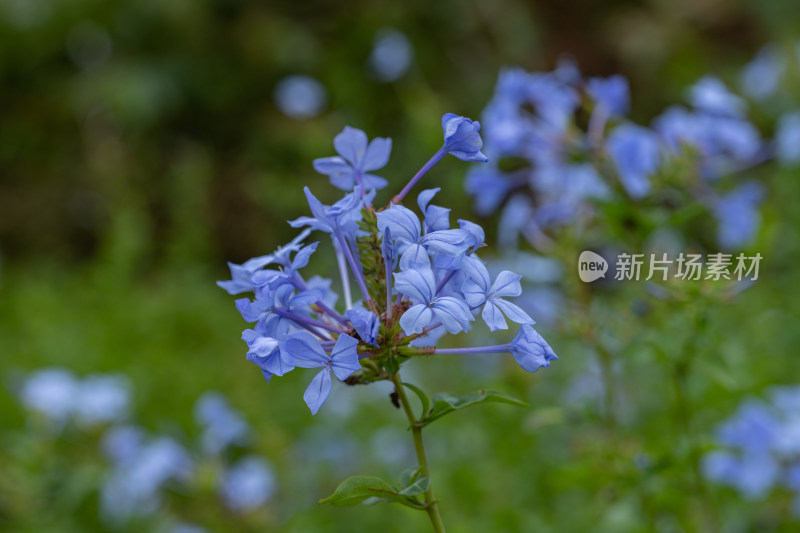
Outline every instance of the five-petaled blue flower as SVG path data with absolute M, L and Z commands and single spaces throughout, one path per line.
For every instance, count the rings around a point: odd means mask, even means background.
M 406 335 L 422 333 L 424 328 L 441 324 L 449 333 L 456 333 L 469 329 L 469 324 L 474 318 L 465 302 L 458 298 L 450 296 L 441 296 L 437 295 L 434 275 L 429 265 L 418 265 L 418 267 L 394 274 L 396 290 L 409 297 L 414 305 L 405 312 L 400 319 L 400 324 Z
M 312 414 L 316 414 L 321 406 L 329 396 L 331 388 L 331 371 L 342 381 L 361 368 L 358 358 L 357 348 L 358 340 L 345 334 L 340 334 L 329 356 L 317 340 L 309 333 L 301 331 L 291 335 L 282 342 L 280 348 L 281 353 L 297 367 L 308 368 L 322 367 L 322 369 L 312 380 L 304 394 L 304 400 L 310 409 Z
M 329 177 L 331 184 L 344 191 L 352 191 L 356 185 L 360 185 L 363 190 L 380 189 L 384 188 L 388 183 L 384 178 L 368 173 L 382 168 L 387 164 L 392 146 L 391 139 L 385 138 L 376 138 L 368 143 L 368 136 L 361 130 L 347 126 L 337 135 L 334 140 L 334 146 L 339 156 L 335 156 L 315 159 L 313 165 L 316 171 Z
M 467 304 L 473 309 L 483 305 L 482 317 L 491 331 L 508 329 L 503 313 L 514 322 L 522 324 L 534 324 L 534 320 L 523 310 L 518 306 L 502 298 L 519 296 L 522 292 L 520 281 L 522 276 L 509 271 L 502 271 L 491 285 L 489 273 L 481 261 L 476 258 L 464 261 L 465 269 L 469 276 L 462 288 Z

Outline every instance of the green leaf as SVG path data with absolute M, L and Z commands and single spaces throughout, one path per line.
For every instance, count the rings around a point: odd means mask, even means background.
M 415 482 L 411 485 L 400 491 L 399 494 L 407 496 L 414 496 L 419 495 L 425 493 L 428 489 L 430 485 L 430 480 L 426 477 L 422 477 Z
M 408 487 L 416 481 L 421 472 L 421 467 L 415 467 L 404 470 L 400 475 L 398 482 L 400 488 L 404 489 Z
M 354 476 L 343 480 L 332 495 L 320 501 L 321 504 L 329 504 L 337 506 L 353 506 L 372 498 L 378 498 L 382 501 L 395 502 L 416 509 L 424 509 L 423 505 L 418 500 L 407 495 L 400 494 L 391 484 L 380 478 L 372 476 Z
M 451 412 L 484 402 L 504 403 L 521 406 L 528 406 L 528 404 L 520 400 L 511 397 L 497 391 L 485 390 L 481 390 L 460 396 L 447 393 L 440 393 L 433 396 L 433 406 L 424 417 L 420 420 L 420 424 L 424 426 L 441 417 Z
M 422 405 L 422 412 L 423 418 L 430 408 L 430 400 L 426 393 L 414 385 L 404 382 L 403 385 L 410 390 L 415 393 L 420 400 Z

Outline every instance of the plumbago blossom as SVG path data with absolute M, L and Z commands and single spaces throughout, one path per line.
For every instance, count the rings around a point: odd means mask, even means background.
M 538 250 L 553 244 L 548 235 L 559 226 L 589 222 L 600 207 L 619 200 L 646 203 L 657 209 L 694 203 L 702 204 L 718 224 L 717 243 L 728 249 L 741 249 L 751 241 L 759 226 L 758 208 L 763 196 L 761 188 L 743 177 L 749 169 L 775 156 L 784 165 L 800 161 L 800 147 L 791 141 L 800 137 L 800 120 L 790 113 L 780 120 L 774 144 L 762 139 L 757 128 L 746 119 L 747 103 L 712 75 L 701 78 L 685 93 L 691 107 L 671 106 L 647 126 L 636 124 L 624 117 L 630 106 L 628 82 L 621 76 L 583 79 L 577 69 L 562 65 L 551 73 L 530 73 L 518 68 L 501 71 L 493 96 L 483 113 L 489 164 L 471 168 L 466 181 L 467 192 L 475 197 L 475 209 L 482 216 L 502 209 L 499 231 L 501 242 L 514 247 L 520 234 Z M 731 223 L 733 211 L 740 215 L 736 223 Z M 581 116 L 589 116 L 584 128 Z
M 480 123 L 448 113 L 443 117 L 444 145 L 387 208 L 377 209 L 371 205 L 376 188 L 385 187 L 386 181 L 365 173 L 386 165 L 392 141 L 379 138 L 369 142 L 365 132 L 347 126 L 333 141 L 339 156 L 316 159 L 313 168 L 329 176 L 333 185 L 351 190 L 330 207 L 322 204 L 306 186 L 304 190 L 312 216 L 302 216 L 290 222 L 293 227 L 306 228 L 295 240 L 271 254 L 249 260 L 241 265 L 230 264 L 232 280 L 217 283 L 231 294 L 251 291 L 255 297 L 238 299 L 235 303 L 243 318 L 255 326 L 244 331 L 243 340 L 248 344 L 247 359 L 259 366 L 267 381 L 297 368 L 322 368 L 312 380 L 303 398 L 314 415 L 330 395 L 332 377 L 354 384 L 388 378 L 393 367 L 411 357 L 436 353 L 434 348 L 412 348 L 412 342 L 425 335 L 469 331 L 478 313 L 491 331 L 508 329 L 507 319 L 522 326 L 523 335 L 515 339 L 515 346 L 527 343 L 532 347 L 528 356 L 506 344 L 506 352 L 512 353 L 526 370 L 534 371 L 556 357 L 544 341 L 532 333 L 533 318 L 507 298 L 521 295 L 520 275 L 504 270 L 493 281 L 476 252 L 484 243 L 484 231 L 476 224 L 460 219 L 457 228 L 451 228 L 449 209 L 431 204 L 439 188 L 423 190 L 416 199 L 423 219 L 399 202 L 426 171 L 448 153 L 467 161 L 487 161 L 481 150 Z M 350 271 L 341 270 L 345 293 L 353 277 L 361 292 L 362 300 L 354 305 L 350 301 L 342 314 L 324 302 L 335 298 L 328 283 L 306 281 L 300 271 L 306 266 L 320 243 L 303 244 L 311 229 L 329 234 L 338 255 L 343 256 Z
M 557 358 L 550 346 L 533 328 L 534 320 L 509 299 L 521 295 L 520 275 L 505 270 L 492 280 L 477 251 L 484 245 L 484 229 L 463 219 L 451 226 L 450 210 L 432 203 L 440 188 L 425 189 L 416 196 L 420 215 L 401 203 L 416 183 L 447 153 L 463 161 L 486 162 L 487 158 L 481 151 L 480 123 L 451 113 L 442 117 L 443 145 L 385 208 L 371 204 L 378 189 L 388 185 L 386 180 L 369 173 L 386 165 L 391 147 L 390 139 L 368 139 L 364 132 L 347 126 L 333 141 L 339 155 L 314 160 L 314 168 L 347 194 L 332 205 L 323 205 L 307 186 L 304 190 L 311 214 L 288 222 L 293 227 L 304 230 L 295 240 L 272 254 L 252 259 L 241 265 L 230 264 L 231 280 L 218 283 L 231 294 L 251 293 L 235 303 L 245 321 L 255 324 L 241 335 L 248 347 L 246 358 L 259 367 L 267 381 L 299 368 L 319 369 L 302 395 L 312 414 L 316 414 L 330 395 L 333 378 L 351 385 L 387 380 L 395 383 L 394 401 L 402 403 L 415 433 L 424 425 L 456 407 L 435 395 L 431 401 L 421 390 L 400 380 L 399 367 L 412 358 L 439 354 L 510 353 L 523 369 L 533 373 Z M 301 272 L 317 249 L 320 242 L 304 243 L 312 230 L 329 235 L 338 259 L 345 309 L 336 309 L 337 295 L 330 290 L 331 281 L 305 277 Z M 508 320 L 519 326 L 519 332 L 508 344 L 470 348 L 437 348 L 432 346 L 443 333 L 455 334 L 471 330 L 477 314 L 491 331 L 509 329 Z M 426 488 L 392 500 L 427 511 L 437 531 L 443 531 L 432 489 Z M 465 399 L 465 406 L 484 401 L 518 402 L 498 393 L 480 391 Z M 406 400 L 406 386 L 422 399 L 424 413 L 416 419 Z M 422 461 L 415 482 L 429 486 L 427 467 Z M 362 299 L 354 302 L 350 282 L 355 281 Z M 414 496 L 425 493 L 424 502 Z
M 800 386 L 774 387 L 770 392 L 768 402 L 751 399 L 742 403 L 734 415 L 717 428 L 716 437 L 717 448 L 704 455 L 701 465 L 702 472 L 708 479 L 736 490 L 744 497 L 750 500 L 760 500 L 775 488 L 784 487 L 794 494 L 793 512 L 800 517 Z

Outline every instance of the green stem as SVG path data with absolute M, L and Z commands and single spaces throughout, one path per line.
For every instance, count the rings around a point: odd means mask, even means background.
M 430 473 L 423 441 L 422 436 L 422 428 L 414 415 L 411 405 L 405 392 L 399 373 L 394 373 L 391 378 L 396 392 L 410 425 L 413 437 L 414 444 L 421 472 L 423 476 L 428 478 L 429 482 L 429 487 L 425 495 L 425 508 L 431 522 L 433 529 L 436 533 L 445 533 L 446 530 L 439 511 L 438 502 L 434 495 L 432 482 L 430 482 Z

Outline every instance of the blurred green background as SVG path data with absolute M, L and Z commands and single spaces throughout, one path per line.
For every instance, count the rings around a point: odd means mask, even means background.
M 440 116 L 447 111 L 478 118 L 504 65 L 550 70 L 560 56 L 572 55 L 586 75 L 624 74 L 631 82 L 633 118 L 645 123 L 669 104 L 683 100 L 685 86 L 710 71 L 728 82 L 765 42 L 787 43 L 800 34 L 800 4 L 792 0 L 765 2 L 728 0 L 421 2 L 262 2 L 237 0 L 1 0 L 0 9 L 0 531 L 102 531 L 96 487 L 103 474 L 97 434 L 74 429 L 55 439 L 37 432 L 16 397 L 24 374 L 46 366 L 66 366 L 78 374 L 111 371 L 127 374 L 133 385 L 134 421 L 188 443 L 198 436 L 191 409 L 203 390 L 220 390 L 258 431 L 252 448 L 276 465 L 278 490 L 267 508 L 243 517 L 216 505 L 212 487 L 172 495 L 165 513 L 216 531 L 425 531 L 425 515 L 390 506 L 327 508 L 316 505 L 345 476 L 362 473 L 395 477 L 414 461 L 402 414 L 390 406 L 387 388 L 335 388 L 331 402 L 313 420 L 301 398 L 309 373 L 294 373 L 269 385 L 244 357 L 243 322 L 215 280 L 229 278 L 226 264 L 269 252 L 296 234 L 284 221 L 307 213 L 301 186 L 309 185 L 326 204 L 339 195 L 310 165 L 313 158 L 333 155 L 332 138 L 347 124 L 394 140 L 393 155 L 383 174 L 392 184 L 379 203 L 402 185 L 441 144 Z M 794 383 L 800 378 L 797 285 L 799 187 L 796 174 L 782 170 L 770 178 L 766 224 L 758 245 L 767 259 L 762 283 L 725 305 L 688 304 L 679 312 L 657 306 L 646 315 L 610 316 L 608 328 L 623 340 L 627 369 L 620 377 L 621 422 L 609 421 L 598 402 L 570 400 L 576 377 L 587 371 L 594 354 L 585 342 L 559 336 L 555 327 L 541 329 L 561 359 L 549 369 L 528 376 L 509 361 L 415 360 L 409 371 L 426 389 L 465 392 L 480 387 L 499 389 L 530 401 L 530 410 L 493 405 L 444 420 L 426 432 L 436 485 L 450 531 L 702 531 L 709 511 L 743 531 L 794 531 L 799 526 L 786 521 L 789 494 L 764 502 L 743 502 L 732 490 L 697 488 L 686 437 L 708 440 L 715 423 L 730 414 L 741 399 L 775 383 Z M 698 361 L 689 383 L 696 413 L 688 433 L 669 413 L 674 384 L 658 364 L 653 346 L 682 346 L 697 330 L 702 334 L 693 354 Z M 273 97 L 279 80 L 296 73 L 314 77 L 326 88 L 326 105 L 318 116 L 300 120 L 282 114 Z M 394 82 L 379 82 L 367 67 L 375 36 L 388 27 L 406 34 L 414 50 L 410 70 Z M 437 199 L 459 218 L 474 218 L 462 186 L 466 165 L 449 157 L 426 180 L 444 188 Z M 334 262 L 318 256 L 308 269 L 323 276 Z M 128 526 L 130 531 L 154 531 L 156 521 Z M 490 245 L 496 220 L 484 220 Z

